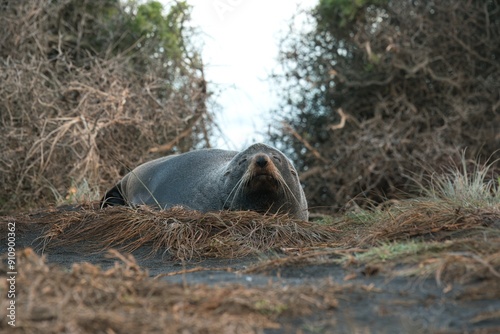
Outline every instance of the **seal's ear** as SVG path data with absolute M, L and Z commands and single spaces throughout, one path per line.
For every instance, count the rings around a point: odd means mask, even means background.
M 101 208 L 108 206 L 121 205 L 127 205 L 127 203 L 123 197 L 121 189 L 120 184 L 117 184 L 117 185 L 108 191 L 106 193 L 102 199 L 101 202 Z

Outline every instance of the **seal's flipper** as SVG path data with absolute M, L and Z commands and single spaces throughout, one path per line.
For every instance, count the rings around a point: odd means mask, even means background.
M 108 206 L 121 205 L 126 205 L 128 204 L 123 196 L 121 189 L 120 184 L 118 184 L 108 191 L 106 193 L 102 199 L 101 202 L 101 208 L 104 207 Z

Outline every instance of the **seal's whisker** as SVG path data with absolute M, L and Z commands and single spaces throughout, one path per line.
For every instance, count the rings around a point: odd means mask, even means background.
M 290 188 L 286 183 L 282 176 L 279 173 L 277 178 L 280 184 L 283 188 L 284 189 L 285 197 L 288 199 L 286 200 L 291 200 L 289 196 L 290 195 L 292 196 L 295 201 L 295 203 L 299 203 L 298 199 L 295 196 Z
M 248 187 L 249 183 L 251 179 L 251 174 L 248 169 L 243 175 L 237 185 L 238 185 L 238 187 L 231 203 L 233 204 L 235 197 L 236 199 L 241 192 L 242 192 L 244 187 Z
M 250 174 L 248 170 L 247 170 L 234 186 L 224 202 L 224 208 L 227 203 L 228 200 L 231 198 L 230 207 L 232 208 L 234 206 L 234 202 L 244 187 L 248 186 L 248 184 L 250 180 Z M 231 195 L 233 195 L 232 198 L 231 197 Z
M 228 201 L 231 197 L 234 191 L 235 192 L 231 201 L 230 205 L 232 206 L 234 202 L 234 199 L 238 193 L 242 182 L 243 182 L 243 179 L 240 179 L 231 190 L 227 197 L 225 201 L 224 200 L 223 208 L 225 208 Z M 236 193 L 235 191 L 236 189 Z

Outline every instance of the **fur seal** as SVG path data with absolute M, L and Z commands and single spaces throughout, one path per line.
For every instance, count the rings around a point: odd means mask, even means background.
M 309 215 L 306 199 L 296 170 L 289 159 L 279 150 L 261 143 L 257 143 L 240 152 L 217 149 L 206 149 L 193 151 L 177 155 L 171 155 L 147 162 L 139 166 L 123 177 L 116 186 L 106 192 L 101 202 L 102 206 L 115 205 L 138 205 L 145 204 L 165 209 L 178 205 L 203 212 L 225 210 L 250 210 L 266 213 L 288 213 L 298 219 L 307 220 Z

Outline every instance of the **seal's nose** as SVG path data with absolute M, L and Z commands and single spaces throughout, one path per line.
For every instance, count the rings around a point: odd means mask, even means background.
M 255 162 L 259 167 L 263 168 L 267 165 L 268 161 L 268 157 L 265 155 L 260 155 L 256 157 Z

